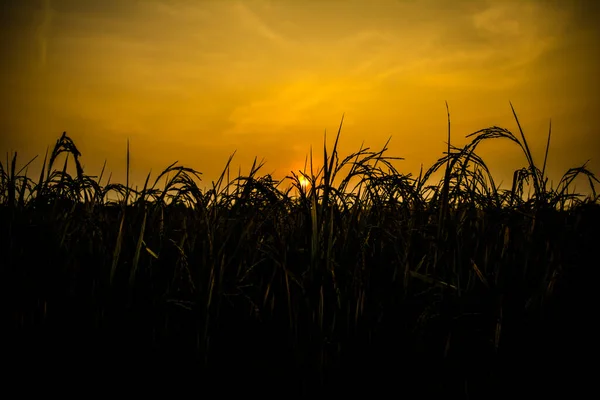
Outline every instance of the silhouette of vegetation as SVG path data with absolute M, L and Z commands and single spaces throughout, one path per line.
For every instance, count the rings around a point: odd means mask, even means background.
M 293 172 L 281 182 L 259 175 L 262 165 L 255 162 L 247 175 L 228 180 L 231 157 L 218 180 L 207 190 L 200 189 L 201 173 L 172 163 L 153 180 L 149 174 L 141 190 L 129 187 L 129 148 L 127 184 L 102 183 L 104 168 L 99 177 L 84 174 L 80 153 L 65 132 L 57 142 L 36 181 L 27 176 L 27 165 L 17 171 L 17 154 L 0 167 L 0 240 L 2 320 L 10 339 L 4 343 L 15 371 L 29 371 L 35 364 L 46 377 L 54 371 L 44 360 L 64 360 L 74 373 L 85 375 L 89 368 L 131 371 L 188 377 L 205 382 L 230 382 L 219 390 L 249 392 L 284 384 L 288 393 L 332 390 L 336 394 L 378 390 L 415 391 L 421 396 L 450 393 L 463 398 L 500 397 L 526 383 L 539 394 L 548 378 L 567 383 L 574 366 L 551 364 L 555 358 L 586 350 L 591 342 L 590 316 L 599 238 L 600 208 L 594 185 L 600 181 L 584 165 L 567 171 L 556 188 L 549 187 L 544 162 L 541 170 L 534 162 L 522 130 L 519 137 L 504 128 L 492 127 L 470 134 L 471 142 L 461 150 L 450 145 L 450 118 L 448 114 L 448 151 L 428 170 L 416 177 L 396 171 L 385 147 L 377 152 L 365 147 L 342 159 L 337 150 L 342 124 L 331 150 L 324 143 L 322 168 L 313 172 L 312 151 L 309 170 Z M 522 150 L 527 164 L 515 172 L 511 190 L 498 189 L 484 162 L 475 152 L 480 142 L 507 138 Z M 588 178 L 592 195 L 573 194 L 569 186 L 578 175 Z M 438 183 L 429 183 L 438 169 L 445 174 Z M 533 194 L 526 199 L 524 188 L 533 184 Z M 531 370 L 546 373 L 539 380 Z

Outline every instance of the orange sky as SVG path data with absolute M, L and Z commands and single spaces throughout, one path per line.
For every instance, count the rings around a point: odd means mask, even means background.
M 549 177 L 556 182 L 566 169 L 592 159 L 588 167 L 600 175 L 599 1 L 407 0 L 383 1 L 345 0 L 212 1 L 194 0 L 2 0 L 0 28 L 1 60 L 0 154 L 18 150 L 20 166 L 37 154 L 41 158 L 30 172 L 38 171 L 45 151 L 66 130 L 82 153 L 86 173 L 97 176 L 105 159 L 114 179 L 124 183 L 126 143 L 130 139 L 133 182 L 140 185 L 151 168 L 154 175 L 175 160 L 201 171 L 207 184 L 218 177 L 230 154 L 238 150 L 231 166 L 246 173 L 255 156 L 266 161 L 263 173 L 272 173 L 276 179 L 302 167 L 311 144 L 320 158 L 324 131 L 333 139 L 343 112 L 345 117 L 340 146 L 342 157 L 358 149 L 362 143 L 378 150 L 391 135 L 389 155 L 406 158 L 397 164 L 401 172 L 417 174 L 421 163 L 427 168 L 444 152 L 447 122 L 444 101 L 449 101 L 454 145 L 465 145 L 464 136 L 478 129 L 496 125 L 517 131 L 508 101 L 513 103 L 540 167 L 550 118 L 553 132 L 548 164 Z M 499 141 L 482 146 L 480 152 L 494 173 L 495 180 L 509 186 L 513 169 L 525 166 L 526 160 L 515 145 Z

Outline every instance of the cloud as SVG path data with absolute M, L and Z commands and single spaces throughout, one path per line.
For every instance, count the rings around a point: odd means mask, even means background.
M 39 58 L 40 66 L 44 69 L 46 65 L 47 61 L 49 35 L 52 23 L 53 15 L 51 0 L 43 0 L 42 17 L 42 21 L 39 27 L 38 31 L 39 53 Z
M 256 12 L 255 12 L 245 3 L 238 1 L 233 4 L 233 9 L 237 15 L 242 25 L 246 28 L 252 31 L 273 43 L 282 46 L 289 46 L 290 42 L 262 20 Z
M 324 112 L 330 115 L 337 113 L 338 109 L 350 113 L 357 104 L 368 100 L 371 84 L 364 81 L 352 80 L 324 82 L 314 77 L 308 76 L 279 88 L 270 95 L 266 96 L 259 100 L 253 101 L 240 105 L 233 110 L 230 116 L 231 126 L 223 132 L 227 136 L 250 135 L 260 133 L 266 137 L 280 132 L 287 127 L 300 127 L 306 124 L 316 116 Z

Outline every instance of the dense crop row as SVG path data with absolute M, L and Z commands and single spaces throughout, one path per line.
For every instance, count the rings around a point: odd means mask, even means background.
M 309 171 L 294 173 L 280 183 L 258 173 L 262 165 L 253 165 L 250 174 L 227 181 L 229 164 L 209 191 L 200 189 L 200 174 L 192 169 L 171 164 L 150 187 L 150 175 L 141 191 L 84 174 L 79 151 L 65 134 L 58 140 L 38 179 L 31 179 L 16 168 L 16 156 L 0 167 L 0 241 L 2 320 L 11 338 L 5 347 L 15 365 L 47 375 L 54 359 L 68 360 L 75 372 L 117 370 L 172 373 L 197 379 L 224 377 L 245 392 L 285 384 L 290 393 L 315 387 L 334 388 L 334 393 L 382 387 L 488 398 L 525 381 L 538 388 L 532 371 L 589 344 L 585 340 L 599 237 L 600 209 L 594 185 L 599 180 L 583 166 L 568 170 L 556 188 L 548 188 L 544 162 L 541 170 L 535 165 L 522 132 L 519 138 L 503 128 L 493 127 L 473 133 L 471 143 L 461 149 L 451 147 L 439 161 L 417 178 L 399 173 L 382 150 L 363 149 L 341 160 L 337 152 L 338 133 L 332 152 L 323 149 L 323 168 Z M 510 190 L 498 189 L 483 160 L 475 152 L 478 143 L 491 139 L 512 140 L 524 153 L 527 166 L 515 172 Z M 592 197 L 583 198 L 568 190 L 577 175 L 588 176 Z M 565 377 L 561 364 L 543 371 Z M 445 173 L 439 184 L 428 183 L 437 170 Z M 562 345 L 575 338 L 579 339 L 569 351 Z M 63 166 L 55 166 L 62 152 L 67 154 Z M 530 198 L 523 197 L 528 184 L 534 189 Z M 567 323 L 572 336 L 559 336 Z M 69 159 L 76 173 L 68 174 Z

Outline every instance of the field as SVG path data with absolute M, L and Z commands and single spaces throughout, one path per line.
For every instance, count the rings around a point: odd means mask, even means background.
M 36 383 L 44 380 L 89 381 L 103 386 L 123 379 L 151 387 L 159 379 L 194 386 L 198 394 L 241 394 L 260 393 L 266 395 L 392 393 L 411 398 L 445 395 L 461 398 L 500 398 L 528 393 L 541 396 L 567 390 L 570 395 L 591 385 L 584 360 L 593 356 L 598 337 L 595 328 L 600 208 L 594 185 L 600 181 L 584 165 L 568 170 L 555 188 L 549 188 L 544 166 L 534 165 L 524 133 L 493 127 L 472 133 L 470 144 L 461 149 L 451 147 L 448 129 L 448 151 L 428 170 L 415 177 L 397 172 L 385 150 L 362 149 L 344 158 L 336 151 L 342 125 L 331 150 L 324 146 L 319 171 L 308 168 L 279 182 L 260 174 L 261 165 L 254 164 L 249 174 L 229 180 L 229 162 L 210 190 L 200 190 L 198 171 L 173 164 L 138 190 L 85 174 L 79 161 L 82 156 L 69 136 L 64 133 L 46 159 L 40 177 L 30 178 L 15 156 L 0 165 L 0 204 L 1 319 L 7 336 L 1 348 L 13 377 Z M 478 143 L 490 140 L 511 140 L 524 156 L 524 168 L 515 171 L 511 189 L 498 189 L 483 160 L 475 152 Z M 588 179 L 592 195 L 585 197 L 572 192 L 570 185 L 577 176 Z M 429 183 L 437 170 L 444 175 L 438 183 Z

